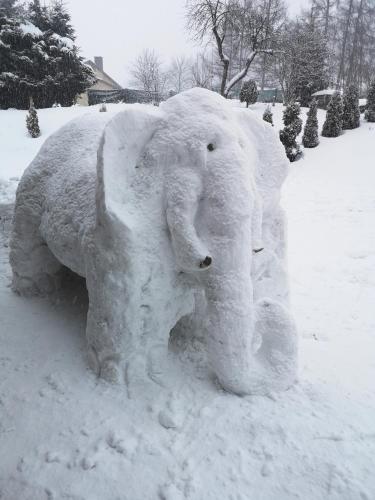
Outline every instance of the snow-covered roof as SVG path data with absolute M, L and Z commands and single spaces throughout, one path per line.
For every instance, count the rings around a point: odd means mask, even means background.
M 40 36 L 43 34 L 42 31 L 33 24 L 27 21 L 19 25 L 19 27 L 22 31 L 25 34 L 29 34 L 36 37 Z
M 340 92 L 335 89 L 323 89 L 325 90 L 318 91 L 312 94 L 312 96 L 317 96 L 332 95 L 337 92 Z
M 360 98 L 359 101 L 359 105 L 363 105 L 362 106 L 367 104 L 367 98 Z

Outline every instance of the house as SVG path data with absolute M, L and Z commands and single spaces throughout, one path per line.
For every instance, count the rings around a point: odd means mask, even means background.
M 107 102 L 108 98 L 113 97 L 121 91 L 122 87 L 111 77 L 104 71 L 103 57 L 94 57 L 94 62 L 88 59 L 85 63 L 93 69 L 97 82 L 84 93 L 79 96 L 77 103 L 81 105 L 90 105 L 97 102 L 91 102 L 96 99 L 94 98 L 97 93 L 103 98 L 96 101 L 98 102 Z
M 339 91 L 335 89 L 323 89 L 325 90 L 318 91 L 312 94 L 312 95 L 316 100 L 318 104 L 318 108 L 323 109 L 327 109 L 328 105 L 333 94 L 334 94 Z
M 271 103 L 275 102 L 279 103 L 283 103 L 283 95 L 281 90 L 277 88 L 266 88 L 262 90 L 259 90 L 257 102 Z
M 338 92 L 337 90 L 333 89 L 326 89 L 313 93 L 312 96 L 317 100 L 318 104 L 318 108 L 323 109 L 327 109 L 329 102 L 331 98 L 334 93 Z M 359 98 L 359 103 L 360 112 L 362 113 L 365 111 L 367 103 L 367 99 L 363 98 Z M 341 90 L 339 94 L 342 94 Z

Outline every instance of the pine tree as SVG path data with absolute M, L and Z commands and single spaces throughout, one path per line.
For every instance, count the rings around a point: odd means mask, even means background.
M 317 102 L 314 98 L 310 103 L 310 107 L 308 113 L 303 136 L 302 141 L 304 148 L 313 148 L 319 145 L 318 129 L 317 108 Z
M 49 24 L 49 28 L 55 33 L 61 37 L 65 37 L 75 41 L 75 32 L 72 26 L 70 16 L 64 3 L 62 0 L 55 0 L 51 5 L 48 17 Z
M 343 110 L 342 99 L 340 94 L 337 92 L 333 94 L 333 95 L 328 105 L 326 116 L 326 119 L 324 123 L 322 132 L 322 136 L 327 137 L 337 137 L 341 134 L 342 128 Z
M 367 99 L 367 108 L 365 114 L 365 119 L 369 122 L 375 122 L 375 80 L 373 80 L 370 85 L 368 90 Z
M 263 120 L 269 123 L 273 126 L 273 115 L 270 106 L 268 105 L 265 109 L 265 110 L 263 114 Z
M 48 10 L 46 6 L 40 6 L 40 0 L 32 0 L 28 8 L 28 19 L 32 24 L 38 28 L 43 32 L 50 28 L 49 21 Z
M 240 102 L 246 102 L 246 108 L 247 106 L 248 108 L 249 104 L 254 104 L 257 100 L 258 96 L 258 92 L 256 82 L 253 80 L 248 80 L 243 83 L 240 93 Z
M 0 14 L 9 18 L 20 18 L 23 12 L 23 7 L 24 6 L 20 5 L 19 0 L 0 0 Z
M 37 108 L 50 107 L 56 102 L 64 106 L 69 106 L 73 104 L 77 96 L 95 83 L 95 78 L 91 68 L 84 64 L 83 58 L 79 54 L 78 48 L 74 43 L 74 32 L 70 22 L 70 18 L 62 2 L 54 2 L 50 8 L 41 6 L 39 0 L 33 0 L 25 15 L 25 19 L 11 18 L 5 14 L 5 9 L 0 9 L 0 108 L 6 109 L 10 107 L 21 109 L 28 109 L 31 96 Z M 61 18 L 57 24 L 57 13 L 61 13 Z
M 279 133 L 281 142 L 282 142 L 285 148 L 286 154 L 291 163 L 294 161 L 301 155 L 301 151 L 299 145 L 296 141 L 296 137 L 298 136 L 302 129 L 302 121 L 300 117 L 300 105 L 292 101 L 286 107 L 283 114 L 283 119 L 284 127 Z
M 358 88 L 354 85 L 349 85 L 346 90 L 344 94 L 343 101 L 343 129 L 354 129 L 360 127 L 359 95 Z
M 30 106 L 28 114 L 26 118 L 26 125 L 29 133 L 32 138 L 36 138 L 40 136 L 40 132 L 39 123 L 37 112 L 35 108 L 34 107 L 32 100 L 30 100 Z

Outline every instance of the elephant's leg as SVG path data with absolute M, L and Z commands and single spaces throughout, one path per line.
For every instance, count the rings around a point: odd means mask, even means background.
M 12 287 L 14 291 L 23 295 L 42 295 L 50 293 L 60 287 L 60 271 L 62 267 L 61 263 L 54 256 L 43 239 L 40 233 L 40 215 L 39 210 L 31 206 L 27 199 L 23 204 L 18 201 L 16 206 L 13 224 L 13 230 L 10 245 L 10 261 L 13 272 L 13 276 Z
M 105 271 L 97 267 L 87 273 L 87 284 L 89 295 L 89 308 L 87 322 L 87 336 L 90 367 L 102 378 L 113 383 L 144 383 L 147 378 L 159 383 L 162 379 L 168 355 L 168 344 L 169 332 L 168 325 L 164 325 L 158 320 L 156 312 L 152 305 L 142 303 L 142 295 L 140 290 L 134 289 L 134 283 L 126 283 L 126 277 L 119 272 Z

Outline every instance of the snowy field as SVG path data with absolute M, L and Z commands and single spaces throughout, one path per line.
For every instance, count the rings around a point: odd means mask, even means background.
M 333 139 L 322 138 L 318 148 L 305 151 L 304 158 L 292 165 L 283 193 L 283 203 L 289 219 L 289 261 L 293 308 L 300 334 L 300 379 L 298 384 L 287 392 L 267 397 L 237 397 L 223 392 L 207 380 L 206 365 L 197 346 L 191 345 L 181 358 L 182 369 L 173 390 L 161 393 L 158 399 L 151 402 L 99 381 L 86 369 L 84 332 L 87 301 L 82 281 L 67 282 L 63 292 L 51 300 L 19 298 L 11 292 L 7 242 L 13 198 L 18 179 L 47 136 L 73 117 L 85 112 L 98 112 L 98 107 L 41 109 L 39 116 L 43 136 L 37 140 L 26 137 L 25 111 L 0 111 L 0 493 L 0 500 L 371 500 L 375 497 L 374 457 L 375 453 L 375 223 L 374 169 L 375 126 L 362 122 L 360 128 Z M 282 106 L 273 109 L 277 129 L 281 123 Z M 262 115 L 265 106 L 257 103 L 252 111 Z M 319 111 L 320 126 L 325 112 Z

